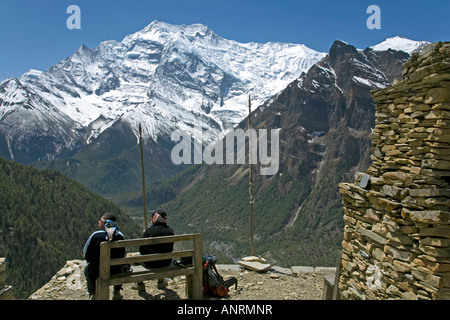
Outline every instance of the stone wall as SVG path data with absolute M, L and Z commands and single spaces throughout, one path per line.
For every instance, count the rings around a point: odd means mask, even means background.
M 450 299 L 450 114 L 450 42 L 439 42 L 427 47 L 419 54 L 414 54 L 404 66 L 402 80 L 396 81 L 391 88 L 373 91 L 372 96 L 376 104 L 376 124 L 371 137 L 372 143 L 371 165 L 367 172 L 355 174 L 355 183 L 340 183 L 340 191 L 343 198 L 345 227 L 342 245 L 342 269 L 340 275 L 339 286 L 341 299 Z
M 0 300 L 11 300 L 12 298 L 12 287 L 8 285 L 6 285 L 6 259 L 1 257 L 0 258 Z

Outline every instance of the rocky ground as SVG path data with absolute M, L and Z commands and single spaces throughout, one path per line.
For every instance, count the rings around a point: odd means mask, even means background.
M 301 267 L 284 268 L 274 267 L 267 272 L 261 273 L 244 269 L 236 265 L 218 265 L 218 271 L 226 279 L 235 276 L 238 280 L 237 290 L 233 286 L 225 299 L 231 300 L 322 300 L 323 288 L 323 274 L 333 272 L 333 268 L 323 268 Z M 65 266 L 45 285 L 30 296 L 29 300 L 88 300 L 89 296 L 86 289 L 86 281 L 83 273 L 85 262 L 79 260 L 67 261 Z M 157 289 L 157 280 L 145 281 L 146 291 L 140 292 L 133 288 L 135 284 L 124 284 L 122 292 L 124 300 L 177 300 L 186 299 L 185 290 L 184 276 L 167 279 L 169 284 L 163 289 Z

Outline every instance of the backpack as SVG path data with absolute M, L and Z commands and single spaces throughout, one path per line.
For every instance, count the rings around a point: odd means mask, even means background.
M 202 254 L 203 270 L 203 292 L 211 297 L 223 297 L 227 295 L 230 287 L 234 284 L 237 290 L 237 278 L 233 277 L 225 281 L 222 276 L 219 274 L 215 265 L 217 258 L 213 255 L 205 256 L 207 255 Z

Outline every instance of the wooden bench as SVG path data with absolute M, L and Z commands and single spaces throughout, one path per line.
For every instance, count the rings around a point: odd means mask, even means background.
M 100 255 L 99 276 L 96 282 L 96 294 L 95 298 L 98 300 L 109 300 L 110 286 L 128 283 L 136 283 L 151 280 L 186 275 L 186 293 L 189 299 L 201 300 L 203 298 L 202 285 L 202 239 L 201 234 L 187 234 L 183 235 L 167 236 L 151 238 L 144 238 L 106 242 L 102 242 L 100 246 Z M 184 241 L 192 241 L 194 249 L 175 251 L 169 253 L 151 254 L 143 255 L 137 254 L 121 258 L 111 259 L 110 253 L 112 248 L 132 247 L 136 246 L 157 244 Z M 171 258 L 176 259 L 183 257 L 192 257 L 192 264 L 184 266 L 170 266 L 162 268 L 158 268 L 148 269 L 141 265 L 145 262 L 167 259 Z M 129 264 L 132 268 L 131 272 L 110 275 L 110 266 L 120 265 Z

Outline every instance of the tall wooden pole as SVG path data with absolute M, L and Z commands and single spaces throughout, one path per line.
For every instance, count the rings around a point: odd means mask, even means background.
M 143 202 L 144 222 L 144 229 L 145 231 L 148 227 L 148 224 L 146 206 L 146 196 L 145 177 L 144 167 L 143 154 L 143 145 L 142 132 L 141 125 L 139 122 L 139 136 L 140 144 L 141 160 L 142 174 L 143 194 Z
M 250 223 L 250 235 L 251 255 L 254 256 L 255 254 L 254 242 L 253 225 L 253 204 L 254 200 L 253 195 L 253 177 L 252 156 L 251 158 L 252 150 L 252 138 L 251 111 L 251 100 L 249 95 L 248 105 L 249 111 L 248 121 L 249 137 L 249 183 L 250 205 L 250 217 L 249 215 Z

